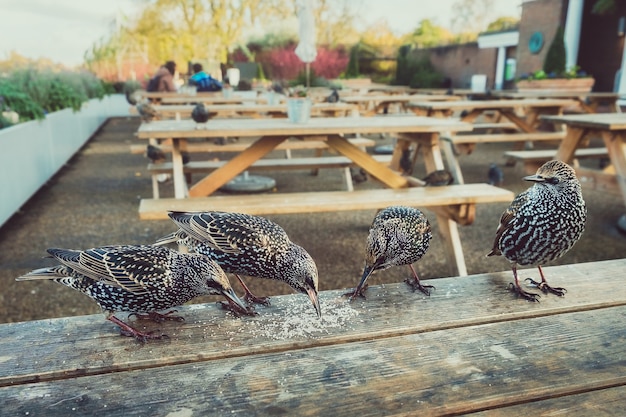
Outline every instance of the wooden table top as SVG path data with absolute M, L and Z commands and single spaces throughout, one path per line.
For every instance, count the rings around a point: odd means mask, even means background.
M 389 94 L 370 94 L 366 95 L 354 95 L 346 97 L 342 97 L 341 100 L 347 103 L 379 102 L 400 102 L 423 101 L 456 101 L 461 99 L 458 96 L 441 94 L 443 95 L 415 94 L 397 94 L 393 95 Z
M 531 91 L 518 92 L 508 91 L 494 91 L 490 94 L 501 97 L 517 99 L 530 98 L 538 98 L 542 97 L 549 98 L 576 98 L 580 97 L 591 98 L 595 98 L 616 99 L 620 97 L 620 93 L 608 92 L 591 92 L 569 91 L 541 90 L 535 90 Z
M 542 295 L 540 304 L 517 299 L 506 287 L 513 280 L 511 271 L 428 280 L 436 289 L 430 297 L 409 290 L 405 283 L 369 286 L 367 299 L 348 303 L 341 295 L 345 290 L 320 292 L 323 317 L 318 320 L 307 298 L 301 294 L 272 297 L 270 307 L 257 306 L 258 316 L 235 318 L 212 304 L 189 305 L 178 309 L 186 322 L 146 323 L 147 329 L 167 333 L 170 339 L 140 344 L 117 333 L 118 329 L 99 314 L 0 325 L 0 407 L 3 415 L 60 416 L 101 414 L 115 416 L 156 415 L 214 415 L 218 416 L 287 415 L 377 416 L 384 415 L 458 415 L 481 411 L 481 415 L 591 415 L 622 416 L 626 411 L 626 364 L 624 360 L 626 327 L 626 286 L 622 285 L 626 259 L 543 268 L 550 284 L 568 288 L 565 296 Z M 538 276 L 535 268 L 524 271 L 523 276 Z M 494 260 L 494 268 L 507 266 L 505 261 Z M 355 285 L 361 271 L 354 271 Z
M 449 119 L 438 119 L 408 115 L 390 116 L 382 117 L 344 117 L 340 118 L 328 117 L 311 118 L 307 123 L 300 124 L 291 122 L 287 119 L 219 119 L 211 120 L 207 123 L 205 128 L 198 129 L 196 123 L 192 120 L 165 120 L 142 123 L 137 133 L 137 137 L 141 139 L 183 137 L 187 138 L 198 137 L 294 136 L 313 135 L 322 135 L 360 133 L 410 133 L 452 131 L 472 131 L 472 124 Z
M 561 107 L 572 106 L 577 104 L 576 100 L 566 99 L 519 99 L 517 100 L 465 100 L 445 102 L 431 101 L 426 101 L 420 102 L 415 100 L 407 103 L 408 107 L 430 110 L 451 110 L 474 109 L 494 109 L 503 108 L 526 107 L 532 107 L 536 108 L 545 107 Z
M 565 123 L 569 126 L 607 130 L 626 130 L 626 113 L 595 113 L 593 114 L 577 114 L 558 116 L 541 116 L 541 119 L 552 122 Z
M 269 112 L 287 112 L 287 102 L 279 104 L 258 104 L 254 103 L 242 104 L 208 104 L 205 106 L 209 112 L 256 112 L 260 113 Z M 190 114 L 196 105 L 192 104 L 167 104 L 163 105 L 157 104 L 151 105 L 157 112 L 170 114 L 175 113 L 181 113 Z M 339 111 L 343 110 L 347 111 L 356 107 L 347 103 L 337 102 L 339 103 L 312 103 L 312 109 L 320 111 Z

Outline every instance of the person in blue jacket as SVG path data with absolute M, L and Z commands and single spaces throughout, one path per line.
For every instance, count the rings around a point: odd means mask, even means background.
M 189 85 L 195 85 L 198 92 L 214 92 L 221 91 L 223 86 L 220 82 L 212 77 L 204 71 L 202 65 L 199 63 L 193 63 L 192 68 L 194 73 L 189 79 Z

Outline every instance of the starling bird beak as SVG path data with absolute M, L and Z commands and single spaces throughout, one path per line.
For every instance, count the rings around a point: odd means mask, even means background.
M 313 288 L 309 287 L 307 288 L 306 289 L 307 295 L 308 295 L 317 313 L 318 317 L 322 318 L 321 317 L 321 309 L 317 293 L 316 292 Z
M 370 268 L 366 266 L 364 269 L 362 277 L 358 285 L 355 289 L 354 294 L 361 294 L 362 289 L 370 275 L 372 274 L 375 269 L 374 266 Z
M 229 288 L 222 291 L 222 295 L 224 295 L 232 305 L 232 303 L 241 308 L 242 310 L 246 311 L 248 310 L 248 306 L 241 300 L 239 298 L 235 293 L 233 289 Z
M 535 174 L 536 175 L 532 175 L 524 177 L 523 176 L 523 180 L 534 182 L 544 182 L 547 180 L 543 176 Z

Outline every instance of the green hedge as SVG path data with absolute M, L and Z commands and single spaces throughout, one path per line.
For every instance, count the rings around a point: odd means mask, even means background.
M 106 95 L 114 92 L 112 85 L 104 82 L 88 72 L 79 72 L 43 70 L 39 70 L 32 68 L 19 69 L 0 77 L 0 111 L 12 110 L 18 113 L 20 117 L 20 122 L 44 118 L 45 114 L 71 107 L 75 111 L 80 110 L 83 102 L 93 98 L 102 98 Z M 0 127 L 7 127 L 4 120 Z

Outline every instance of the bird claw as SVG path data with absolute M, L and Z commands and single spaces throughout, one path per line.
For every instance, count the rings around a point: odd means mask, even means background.
M 246 308 L 248 309 L 243 309 L 236 305 L 221 301 L 217 303 L 222 307 L 222 309 L 229 311 L 237 317 L 246 316 L 254 316 L 259 314 L 250 307 Z
M 545 294 L 551 293 L 561 297 L 563 297 L 567 291 L 565 288 L 559 287 L 552 287 L 548 285 L 546 281 L 538 282 L 530 278 L 526 278 L 525 282 L 527 281 L 534 286 L 540 290 Z
M 246 293 L 243 298 L 249 305 L 254 304 L 260 304 L 265 306 L 269 306 L 271 305 L 269 297 L 258 297 L 251 293 Z
M 418 290 L 428 296 L 430 296 L 431 291 L 429 289 L 436 290 L 435 286 L 429 285 L 424 285 L 414 278 L 408 278 L 403 281 L 412 288 L 411 289 L 414 293 L 417 289 Z
M 531 302 L 539 302 L 540 295 L 528 292 L 525 291 L 514 284 L 513 283 L 509 283 L 508 290 L 514 292 L 519 296 Z
M 359 290 L 356 288 L 348 292 L 343 294 L 343 296 L 345 296 L 349 297 L 349 301 L 352 302 L 356 297 L 363 298 L 365 301 L 367 298 L 364 294 L 368 287 L 368 284 L 366 284 Z
M 172 316 L 173 313 L 177 312 L 177 310 L 172 310 L 165 313 L 151 312 L 146 314 L 134 313 L 129 313 L 128 318 L 135 316 L 139 320 L 151 320 L 157 323 L 161 323 L 165 321 L 172 321 L 183 322 L 185 321 L 184 317 L 178 316 Z
M 154 331 L 148 332 L 142 332 L 129 326 L 126 328 L 121 328 L 120 333 L 122 336 L 135 338 L 138 342 L 143 343 L 147 342 L 149 340 L 157 340 L 170 339 L 168 335 L 164 334 L 154 334 Z

